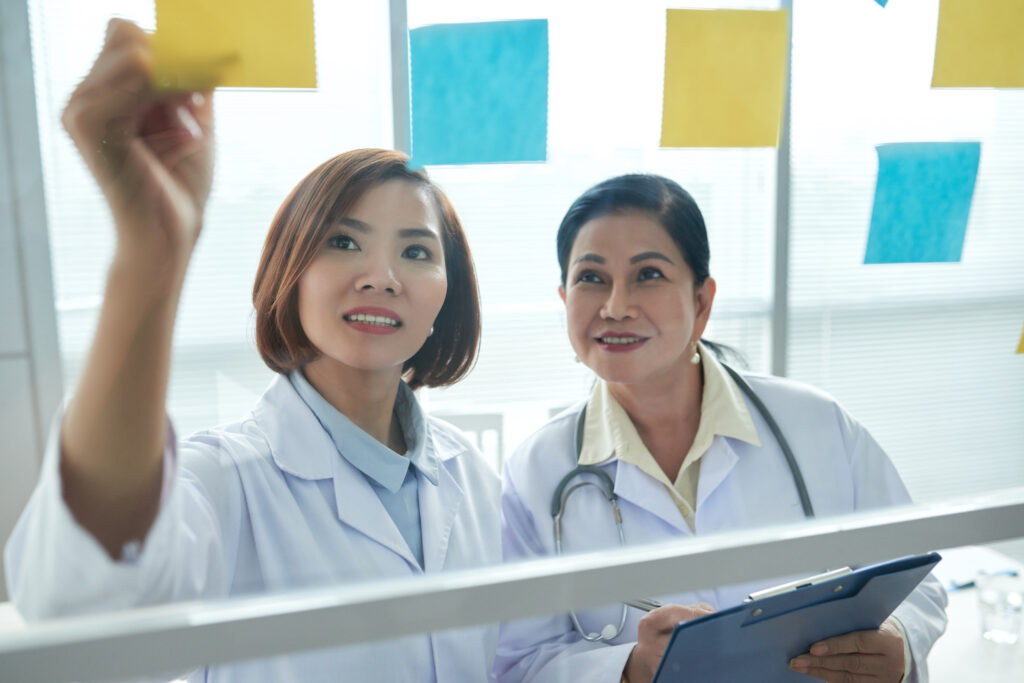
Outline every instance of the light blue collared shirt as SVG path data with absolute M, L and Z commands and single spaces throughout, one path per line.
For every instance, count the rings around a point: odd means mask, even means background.
M 419 563 L 423 566 L 422 534 L 417 483 L 417 471 L 433 485 L 438 486 L 439 459 L 435 453 L 426 419 L 411 389 L 404 382 L 400 382 L 395 404 L 394 413 L 401 427 L 407 450 L 404 456 L 393 451 L 360 428 L 323 398 L 300 371 L 296 369 L 287 376 L 297 392 L 330 436 L 342 457 L 364 474 Z

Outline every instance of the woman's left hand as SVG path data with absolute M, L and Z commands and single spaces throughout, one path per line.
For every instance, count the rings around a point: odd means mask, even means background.
M 905 671 L 904 644 L 900 630 L 890 617 L 876 630 L 856 631 L 824 640 L 811 646 L 809 654 L 801 655 L 790 661 L 790 668 L 798 672 L 832 683 L 888 682 L 897 683 L 902 680 Z

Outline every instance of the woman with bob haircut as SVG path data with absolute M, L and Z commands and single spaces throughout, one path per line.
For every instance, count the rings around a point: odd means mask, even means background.
M 713 533 L 797 522 L 812 514 L 821 518 L 911 502 L 893 463 L 865 429 L 824 392 L 788 379 L 732 370 L 717 357 L 721 347 L 703 340 L 717 287 L 709 271 L 710 252 L 705 221 L 693 197 L 670 178 L 632 173 L 600 182 L 572 202 L 557 231 L 556 246 L 569 339 L 579 359 L 598 376 L 589 398 L 552 419 L 518 448 L 506 464 L 502 498 L 504 555 L 507 561 L 687 538 Z M 647 683 L 653 679 L 675 625 L 742 603 L 746 596 L 788 579 L 765 577 L 763 581 L 653 597 L 662 605 L 648 612 L 620 604 L 503 625 L 494 667 L 501 683 L 567 681 Z M 715 680 L 782 680 L 792 670 L 827 681 L 927 681 L 926 655 L 946 625 L 944 590 L 934 577 L 926 578 L 878 629 L 844 634 L 823 640 L 789 662 L 761 662 L 759 675 L 723 670 Z M 767 417 L 772 415 L 798 464 L 806 491 L 801 489 Z M 678 680 L 700 679 L 697 671 L 683 671 Z M 739 663 L 744 654 L 722 642 L 722 652 L 734 652 Z M 799 579 L 822 570 L 810 565 Z
M 386 150 L 355 150 L 330 159 L 304 178 L 284 202 L 270 226 L 253 288 L 258 351 L 277 377 L 243 420 L 176 440 L 165 410 L 174 321 L 188 263 L 201 228 L 213 170 L 213 114 L 211 93 L 157 93 L 150 88 L 148 37 L 137 26 L 114 19 L 93 69 L 70 97 L 63 123 L 102 189 L 113 215 L 117 239 L 96 334 L 76 392 L 54 423 L 39 484 L 5 551 L 11 597 L 24 617 L 35 619 L 182 600 L 211 599 L 484 566 L 500 561 L 499 480 L 457 429 L 423 414 L 412 389 L 457 383 L 473 365 L 481 332 L 476 279 L 465 236 L 448 198 L 422 174 L 406 168 L 407 156 Z M 213 667 L 194 673 L 194 681 L 482 681 L 488 677 L 497 637 L 496 627 L 479 627 Z

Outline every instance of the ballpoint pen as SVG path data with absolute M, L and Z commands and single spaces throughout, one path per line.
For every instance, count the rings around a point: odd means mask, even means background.
M 644 598 L 637 599 L 629 599 L 624 601 L 625 605 L 647 612 L 662 606 L 658 601 Z

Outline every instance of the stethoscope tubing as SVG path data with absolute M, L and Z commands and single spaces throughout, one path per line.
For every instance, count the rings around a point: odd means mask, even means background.
M 614 483 L 610 475 L 597 465 L 578 465 L 562 477 L 554 491 L 551 502 L 551 514 L 553 518 L 555 549 L 559 556 L 562 552 L 561 521 L 564 515 L 566 501 L 573 492 L 585 486 L 593 486 L 599 489 L 612 507 L 618 532 L 620 546 L 626 545 L 620 509 L 616 502 L 618 497 L 614 490 Z M 746 380 L 734 369 L 725 364 L 720 363 L 729 375 L 751 401 L 762 416 L 780 447 L 791 473 L 805 517 L 812 518 L 816 515 L 799 465 L 788 442 L 770 411 Z M 627 606 L 623 604 L 619 624 L 612 634 L 613 625 L 609 624 L 601 633 L 587 633 L 582 627 L 574 611 L 570 609 L 569 616 L 575 628 L 585 640 L 592 642 L 605 642 L 613 640 L 621 634 L 627 615 Z M 585 403 L 578 416 L 574 433 L 574 444 L 577 464 L 582 452 L 583 436 L 587 407 Z M 585 481 L 569 486 L 573 479 L 586 473 L 597 477 L 598 481 Z
M 788 442 L 770 411 L 753 389 L 740 374 L 728 365 L 721 363 L 722 366 L 756 407 L 772 432 L 786 460 L 801 502 L 801 507 L 806 518 L 813 518 L 815 514 L 801 469 Z

